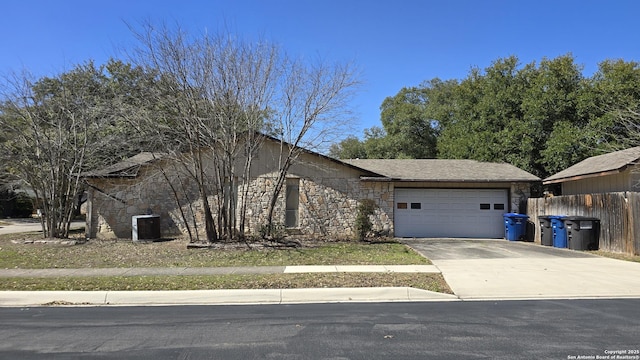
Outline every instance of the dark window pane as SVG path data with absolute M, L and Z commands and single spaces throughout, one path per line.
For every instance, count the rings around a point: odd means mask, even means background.
M 397 203 L 397 208 L 400 209 L 407 209 L 407 203 Z
M 421 209 L 421 203 L 411 203 L 411 209 Z
M 480 209 L 483 210 L 490 210 L 491 208 L 491 204 L 480 204 Z
M 505 209 L 505 205 L 503 204 L 494 204 L 494 210 L 503 210 Z

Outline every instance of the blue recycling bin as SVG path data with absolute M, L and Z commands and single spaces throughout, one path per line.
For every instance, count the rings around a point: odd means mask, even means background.
M 511 241 L 526 240 L 527 221 L 529 216 L 523 214 L 511 213 L 507 213 L 503 215 L 505 224 L 505 239 Z
M 556 215 L 550 216 L 553 238 L 553 246 L 557 248 L 567 248 L 567 233 L 565 225 L 564 220 L 567 217 L 563 215 Z

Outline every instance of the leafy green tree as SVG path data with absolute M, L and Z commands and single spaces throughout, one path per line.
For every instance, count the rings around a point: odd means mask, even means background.
M 401 89 L 399 93 L 385 100 L 382 107 L 382 128 L 375 127 L 365 131 L 364 147 L 368 157 L 416 157 L 415 153 L 406 151 L 408 144 L 421 143 L 420 149 L 429 149 L 429 145 L 435 143 L 438 158 L 459 158 L 510 163 L 544 178 L 585 158 L 615 148 L 635 145 L 633 125 L 640 102 L 640 67 L 638 63 L 619 60 L 607 60 L 600 63 L 598 71 L 590 78 L 584 77 L 582 68 L 570 53 L 553 59 L 544 58 L 540 61 L 521 65 L 516 56 L 498 59 L 485 69 L 474 68 L 461 80 L 441 80 L 437 78 L 424 82 L 418 87 Z
M 365 130 L 363 142 L 354 137 L 348 137 L 341 142 L 333 145 L 330 151 L 331 156 L 345 159 L 350 158 L 432 158 L 436 156 L 436 140 L 438 129 L 438 122 L 433 120 L 426 112 L 427 108 L 426 104 L 429 88 L 404 88 L 394 96 L 386 98 L 381 106 L 381 118 L 383 127 L 373 127 Z M 434 86 L 444 86 L 443 83 L 433 80 Z
M 6 77 L 3 83 L 2 101 L 0 105 L 0 133 L 4 134 L 5 141 L 0 142 L 0 161 L 12 175 L 28 185 L 36 194 L 36 206 L 45 212 L 42 221 L 44 237 L 68 237 L 69 226 L 82 190 L 81 173 L 108 165 L 132 153 L 138 138 L 126 120 L 139 112 L 140 105 L 130 102 L 141 100 L 150 89 L 147 83 L 135 87 L 122 83 L 122 79 L 137 71 L 140 78 L 140 72 L 117 61 L 110 61 L 107 65 L 97 66 L 91 61 L 56 76 L 35 79 L 26 73 Z
M 338 143 L 332 144 L 329 149 L 329 156 L 340 159 L 362 159 L 367 158 L 366 150 L 363 143 L 357 137 L 353 136 L 348 136 L 347 138 Z
M 589 135 L 589 145 L 599 151 L 628 146 L 636 146 L 634 142 L 627 144 L 626 138 L 633 137 L 624 123 L 619 122 L 628 116 L 622 114 L 630 114 L 636 111 L 640 102 L 640 64 L 634 61 L 626 62 L 622 60 L 607 60 L 600 63 L 597 71 L 589 82 L 590 90 L 580 108 L 588 119 L 587 131 Z
M 450 100 L 454 109 L 452 119 L 443 124 L 438 143 L 438 156 L 442 158 L 466 158 L 484 161 L 503 161 L 506 153 L 505 147 L 509 147 L 514 140 L 512 133 L 508 126 L 512 122 L 516 122 L 522 118 L 520 109 L 522 82 L 517 73 L 518 60 L 514 56 L 496 61 L 483 72 L 476 68 L 472 69 L 468 77 L 462 80 Z
M 559 167 L 585 155 L 583 151 L 575 152 L 576 139 L 583 140 L 579 132 L 569 139 L 565 138 L 572 128 L 582 129 L 589 122 L 579 111 L 579 105 L 587 91 L 581 68 L 570 54 L 552 60 L 544 59 L 538 65 L 534 62 L 521 66 L 515 56 L 494 61 L 491 66 L 482 71 L 474 69 L 463 79 L 449 98 L 452 115 L 443 124 L 438 139 L 438 156 L 444 158 L 467 158 L 485 161 L 508 162 L 542 177 L 558 171 Z M 546 151 L 548 140 L 552 146 Z
M 389 142 L 395 145 L 395 157 L 402 158 L 432 158 L 436 156 L 436 130 L 433 125 L 433 121 L 426 114 L 425 109 L 427 101 L 426 92 L 418 88 L 403 88 L 395 96 L 386 98 L 383 102 L 381 108 L 381 121 L 387 136 Z

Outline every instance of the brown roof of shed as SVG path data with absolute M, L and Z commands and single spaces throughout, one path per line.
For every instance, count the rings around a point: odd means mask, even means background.
M 385 176 L 392 179 L 402 181 L 458 182 L 521 182 L 540 181 L 538 177 L 514 166 L 506 163 L 497 163 L 481 162 L 473 160 L 422 159 L 352 159 L 343 161 L 356 166 Z
M 626 169 L 630 165 L 635 165 L 640 159 L 640 147 L 635 147 L 627 149 L 588 158 L 545 179 L 542 183 L 548 184 L 574 180 L 578 178 L 593 177 L 611 174 L 620 172 Z

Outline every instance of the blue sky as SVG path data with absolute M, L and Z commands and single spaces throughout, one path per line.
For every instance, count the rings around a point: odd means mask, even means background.
M 136 24 L 143 20 L 177 22 L 191 32 L 212 31 L 225 27 L 245 38 L 263 37 L 279 44 L 290 53 L 300 56 L 320 56 L 326 60 L 354 61 L 362 72 L 364 83 L 353 105 L 359 120 L 354 135 L 361 136 L 364 128 L 380 125 L 379 108 L 385 97 L 395 95 L 402 87 L 413 86 L 432 78 L 463 79 L 471 67 L 488 68 L 493 60 L 512 55 L 517 55 L 522 64 L 571 53 L 584 68 L 585 75 L 590 76 L 596 69 L 598 63 L 606 59 L 640 60 L 640 20 L 640 2 L 635 0 L 594 1 L 590 0 L 495 0 L 398 0 L 390 1 L 368 0 L 210 0 L 154 1 L 118 0 L 103 1 L 81 0 L 0 0 L 0 74 L 27 69 L 39 76 L 56 74 L 91 58 L 101 64 L 112 56 L 120 57 L 119 49 L 129 47 L 135 43 L 126 23 Z

